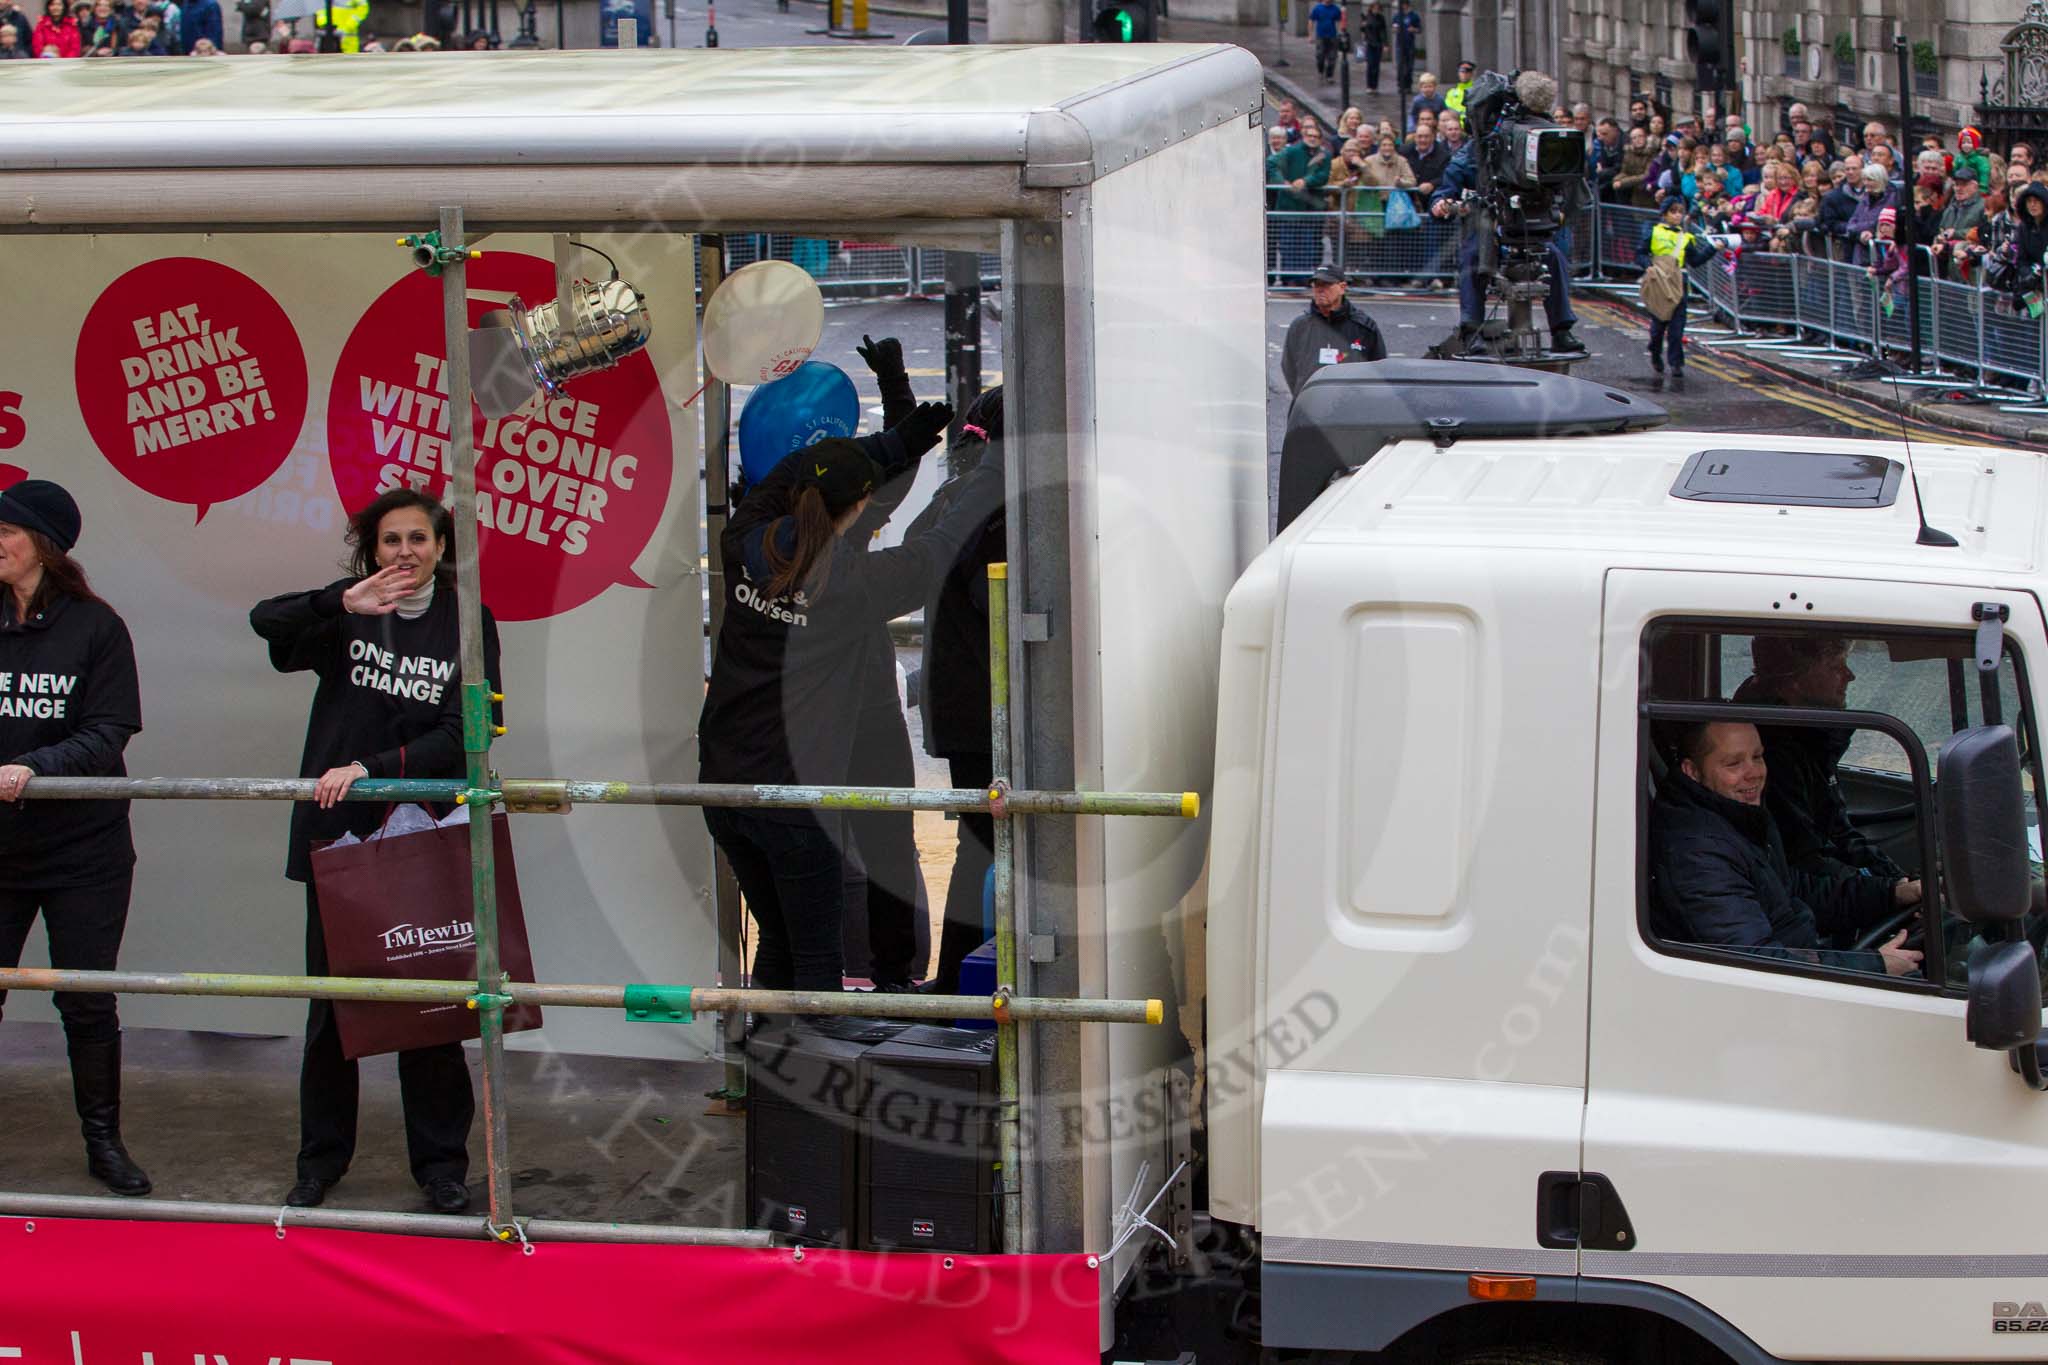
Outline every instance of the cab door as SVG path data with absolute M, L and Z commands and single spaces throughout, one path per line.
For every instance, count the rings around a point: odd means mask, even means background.
M 1849 708 L 1898 713 L 1926 740 L 1930 762 L 1955 717 L 1942 650 L 1971 636 L 1975 603 L 2002 602 L 2011 608 L 2004 676 L 2013 706 L 2048 670 L 2039 603 L 2009 589 L 1773 576 L 1626 570 L 1608 574 L 1603 612 L 1591 995 L 1583 1170 L 1605 1176 L 1632 1219 L 1633 1248 L 1581 1252 L 1583 1299 L 1643 1302 L 1646 1284 L 1672 1290 L 1777 1358 L 1878 1360 L 2039 1359 L 2042 1340 L 1997 1328 L 1994 1304 L 2048 1299 L 2042 1213 L 2048 1190 L 2048 1098 L 2024 1088 L 2001 1053 L 1980 1052 L 1966 1042 L 1960 988 L 1685 954 L 1657 941 L 1643 907 L 1652 770 L 1644 752 L 1645 632 L 1686 621 L 1720 642 L 1793 628 L 1854 638 Z M 1709 673 L 1704 686 L 1727 699 L 1742 678 Z M 1933 653 L 1939 672 L 1905 677 Z M 1860 789 L 1883 789 L 1875 769 Z

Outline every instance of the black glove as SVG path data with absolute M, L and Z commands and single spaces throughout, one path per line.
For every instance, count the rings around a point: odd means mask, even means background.
M 938 444 L 954 415 L 951 404 L 941 401 L 920 403 L 896 428 L 903 442 L 908 457 L 914 461 Z
M 872 372 L 879 376 L 904 374 L 905 370 L 901 342 L 895 337 L 886 337 L 878 342 L 863 333 L 863 344 L 857 348 L 857 353 L 867 364 Z

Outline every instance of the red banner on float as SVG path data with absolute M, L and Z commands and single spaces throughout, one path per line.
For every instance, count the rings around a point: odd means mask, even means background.
M 989 1257 L 684 1247 L 536 1242 L 529 1253 L 510 1245 L 299 1228 L 77 1220 L 0 1218 L 0 1357 L 33 1365 L 435 1365 L 472 1358 L 503 1365 L 639 1365 L 691 1361 L 808 1365 L 820 1360 L 1051 1365 L 1097 1363 L 1098 1272 L 1083 1255 Z

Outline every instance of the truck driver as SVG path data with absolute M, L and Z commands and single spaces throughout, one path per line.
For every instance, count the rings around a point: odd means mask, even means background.
M 1661 936 L 1674 941 L 1732 947 L 1768 956 L 1896 976 L 1917 971 L 1922 953 L 1905 948 L 1905 929 L 1874 952 L 1828 949 L 1822 943 L 1838 933 L 1857 931 L 1921 900 L 1921 883 L 1912 879 L 1815 875 L 1793 868 L 1765 800 L 1767 770 L 1763 741 L 1753 724 L 1717 722 L 1688 725 L 1679 730 L 1652 814 L 1651 853 L 1655 877 L 1653 920 Z
M 1904 870 L 1853 825 L 1837 777 L 1837 768 L 1850 742 L 1853 730 L 1769 725 L 1759 727 L 1770 775 L 1765 804 L 1780 833 L 1788 863 L 1799 872 L 1837 877 L 1863 875 L 1898 881 Z M 1846 706 L 1848 685 L 1856 679 L 1848 663 L 1849 643 L 1840 637 L 1759 635 L 1752 641 L 1752 674 L 1737 689 L 1732 700 L 1742 704 L 1795 706 L 1839 710 Z

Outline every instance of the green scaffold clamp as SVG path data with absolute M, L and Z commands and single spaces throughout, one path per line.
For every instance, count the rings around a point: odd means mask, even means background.
M 494 723 L 492 706 L 504 701 L 504 694 L 493 691 L 486 682 L 461 685 L 461 704 L 465 751 L 486 752 L 494 739 L 503 735 L 507 727 Z
M 624 1006 L 628 1020 L 632 1022 L 689 1023 L 695 1018 L 691 1007 L 692 987 L 685 985 L 638 984 L 625 986 Z
M 444 246 L 438 229 L 422 233 L 409 234 L 396 240 L 397 244 L 411 251 L 415 265 L 431 277 L 440 277 L 448 266 L 481 257 L 482 252 L 478 250 L 448 247 Z

